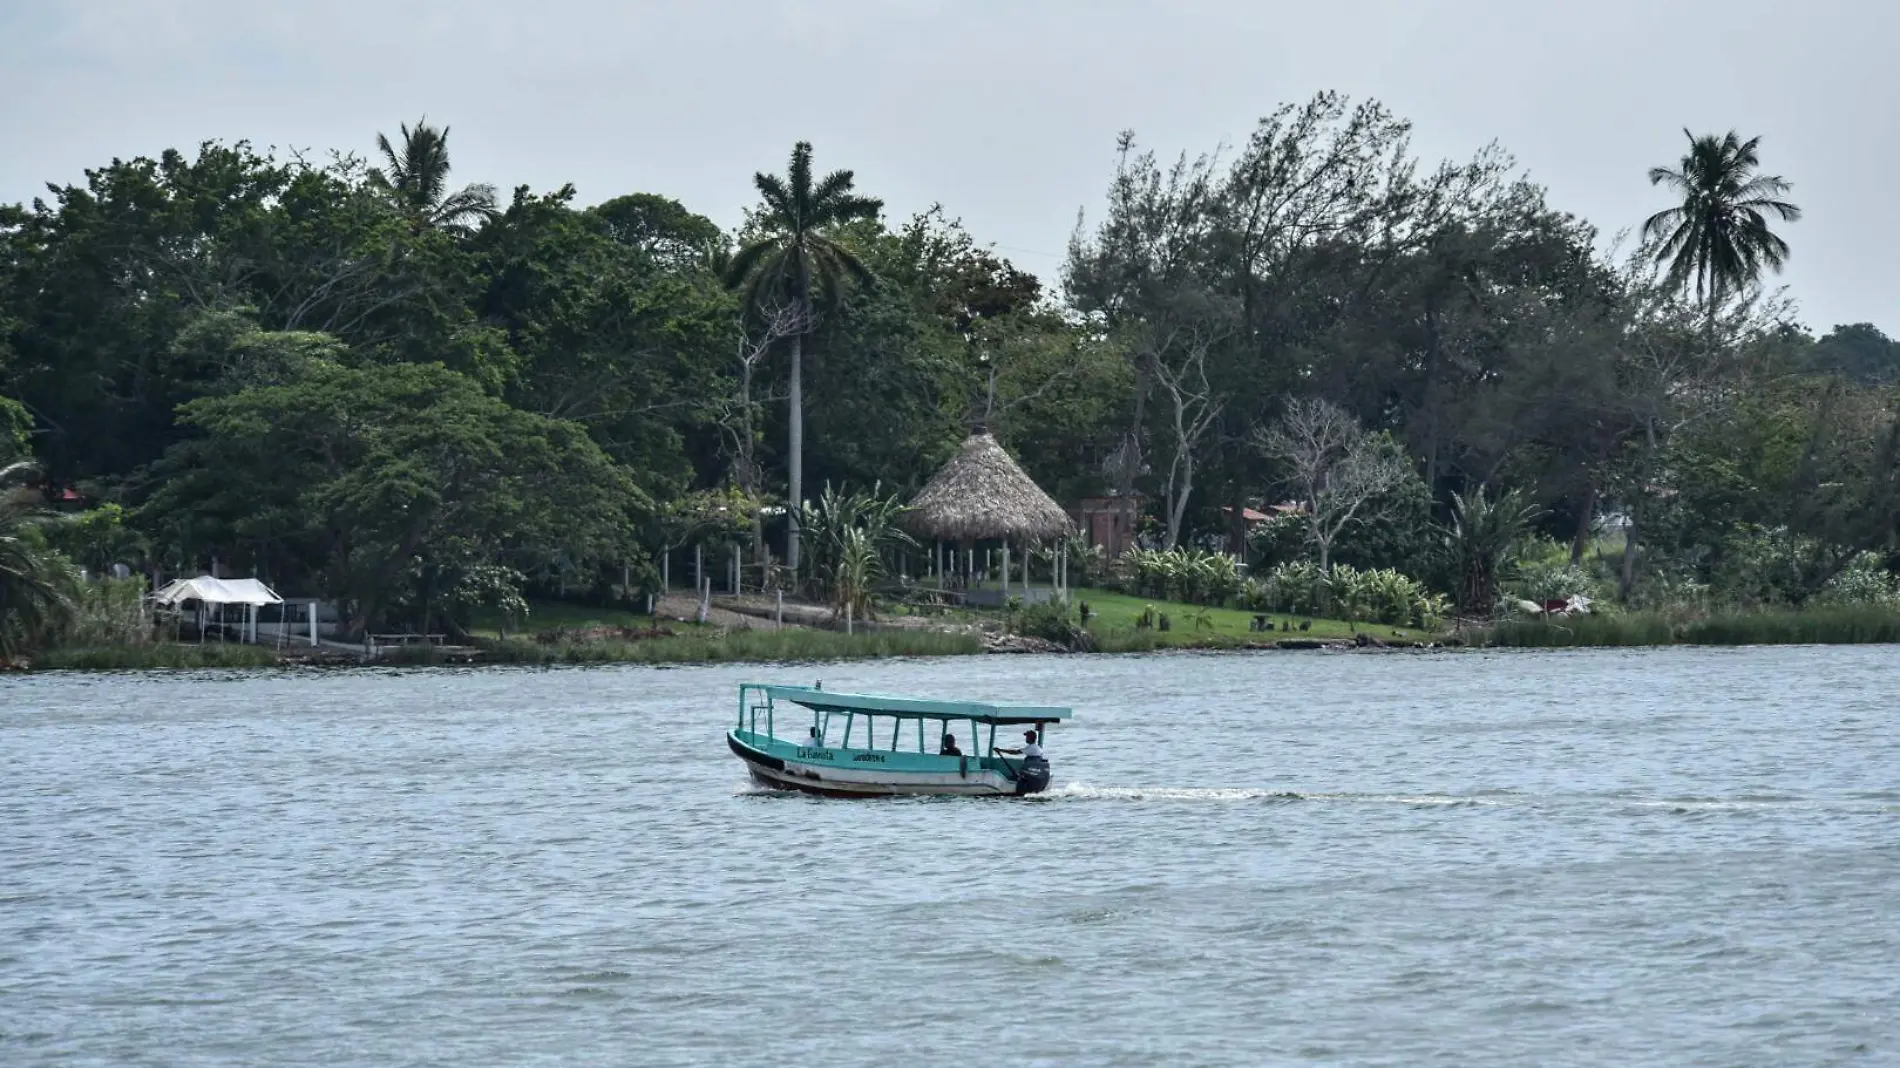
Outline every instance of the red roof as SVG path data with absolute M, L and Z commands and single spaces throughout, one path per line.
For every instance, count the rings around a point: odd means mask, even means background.
M 1242 507 L 1242 517 L 1245 521 L 1252 522 L 1264 521 L 1273 517 L 1248 507 Z M 1234 509 L 1230 506 L 1222 506 L 1221 511 L 1231 514 Z

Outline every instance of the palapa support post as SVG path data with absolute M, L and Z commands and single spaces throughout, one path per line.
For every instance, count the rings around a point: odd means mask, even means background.
M 1004 540 L 1001 549 L 1001 588 L 1003 597 L 1006 602 L 1010 591 L 1010 557 L 1008 540 Z M 986 571 L 989 563 L 986 558 Z

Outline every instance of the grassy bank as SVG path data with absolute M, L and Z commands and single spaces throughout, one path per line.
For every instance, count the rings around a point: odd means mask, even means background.
M 482 638 L 499 638 L 504 629 L 510 634 L 534 634 L 556 629 L 586 629 L 602 627 L 623 628 L 640 628 L 649 626 L 654 622 L 651 616 L 622 609 L 596 607 L 556 601 L 536 600 L 531 602 L 528 616 L 514 621 L 512 627 L 494 610 L 478 611 L 470 627 L 470 633 Z M 678 628 L 682 624 L 668 623 L 669 627 Z
M 1091 613 L 1090 626 L 1104 652 L 1137 652 L 1157 648 L 1188 647 L 1222 648 L 1287 638 L 1332 640 L 1352 638 L 1361 633 L 1385 640 L 1433 639 L 1437 635 L 1412 628 L 1271 613 L 1265 614 L 1276 627 L 1271 633 L 1250 630 L 1255 613 L 1238 609 L 1212 608 L 1141 598 L 1098 589 L 1075 589 L 1070 600 L 1087 604 Z M 1136 628 L 1137 620 L 1152 607 L 1156 616 L 1167 614 L 1171 629 Z M 1298 629 L 1302 623 L 1310 624 L 1305 631 Z
M 271 667 L 280 662 L 275 651 L 269 647 L 237 644 L 160 644 L 75 647 L 50 650 L 35 657 L 31 665 L 37 670 L 127 670 Z
M 982 642 L 975 634 L 928 631 L 884 631 L 854 634 L 806 630 L 736 630 L 724 634 L 708 633 L 625 641 L 545 642 L 518 638 L 484 644 L 481 663 L 558 664 L 634 663 L 639 664 L 799 661 L 917 656 L 967 655 L 982 652 Z M 439 651 L 426 645 L 389 650 L 377 663 L 421 665 L 443 662 Z
M 1700 617 L 1667 617 L 1653 612 L 1579 617 L 1549 621 L 1519 621 L 1500 624 L 1474 635 L 1473 644 L 1497 647 L 1620 647 L 1674 645 L 1860 644 L 1900 642 L 1900 610 L 1869 606 L 1847 606 L 1808 609 L 1722 612 Z

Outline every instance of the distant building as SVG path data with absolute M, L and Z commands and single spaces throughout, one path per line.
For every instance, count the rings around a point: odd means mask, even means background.
M 1117 557 L 1135 544 L 1143 498 L 1139 495 L 1083 498 L 1074 513 L 1090 545 L 1101 547 L 1105 555 L 1111 559 Z

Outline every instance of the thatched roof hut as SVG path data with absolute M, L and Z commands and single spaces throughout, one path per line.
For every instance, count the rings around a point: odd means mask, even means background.
M 1002 539 L 1019 544 L 1060 538 L 1076 527 L 1070 516 L 1035 484 L 991 435 L 982 431 L 971 435 L 952 458 L 912 501 L 903 521 L 910 532 L 925 538 L 947 541 Z

